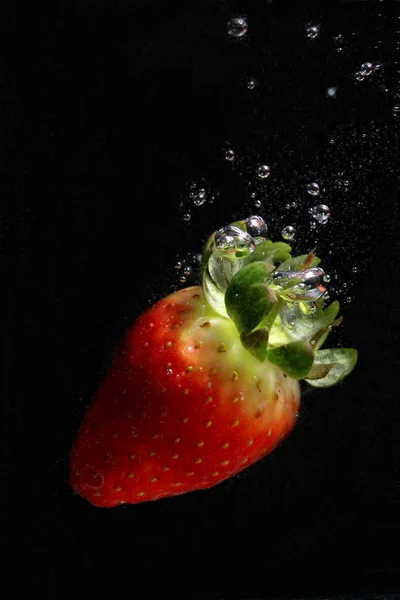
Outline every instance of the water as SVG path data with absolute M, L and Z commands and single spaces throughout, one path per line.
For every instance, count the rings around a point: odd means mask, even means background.
M 389 543 L 397 534 L 399 495 L 398 360 L 396 317 L 398 309 L 398 154 L 399 76 L 392 47 L 399 38 L 388 17 L 377 18 L 377 4 L 385 15 L 395 3 L 354 2 L 320 3 L 317 10 L 307 3 L 297 3 L 293 12 L 276 1 L 233 6 L 224 0 L 167 11 L 155 3 L 137 20 L 129 3 L 118 3 L 117 11 L 132 11 L 123 19 L 114 20 L 105 40 L 99 18 L 74 18 L 79 61 L 62 51 L 58 33 L 63 22 L 46 19 L 46 60 L 35 60 L 27 84 L 35 82 L 34 119 L 26 119 L 5 88 L 2 133 L 3 138 L 1 235 L 5 297 L 4 342 L 5 448 L 3 487 L 18 510 L 5 539 L 22 538 L 24 549 L 40 558 L 40 587 L 72 594 L 79 583 L 73 567 L 68 578 L 60 557 L 67 540 L 85 588 L 101 592 L 109 583 L 114 598 L 129 593 L 120 563 L 141 565 L 134 577 L 139 596 L 173 595 L 177 577 L 145 578 L 146 571 L 170 573 L 190 556 L 186 569 L 202 597 L 256 597 L 264 587 L 277 596 L 307 595 L 297 582 L 308 581 L 309 595 L 349 588 L 348 575 L 371 590 L 380 582 L 399 590 L 398 560 Z M 343 324 L 332 328 L 325 347 L 353 346 L 360 350 L 360 365 L 340 385 L 316 392 L 302 384 L 302 402 L 294 432 L 258 465 L 210 490 L 105 511 L 88 506 L 68 488 L 66 468 L 71 437 L 107 366 L 113 347 L 145 308 L 174 289 L 199 282 L 198 254 L 209 234 L 217 230 L 218 252 L 231 266 L 259 252 L 258 237 L 289 243 L 297 254 L 315 251 L 322 261 L 313 271 L 282 269 L 274 278 L 274 285 L 284 284 L 294 312 L 305 302 L 313 316 L 320 300 L 339 301 Z M 166 478 L 192 445 L 203 462 L 181 470 L 183 486 L 198 468 L 210 482 L 206 459 L 226 439 L 216 433 L 202 448 L 200 435 L 185 445 L 187 407 L 205 408 L 215 428 L 216 378 L 203 373 L 203 395 L 198 403 L 191 397 L 194 372 L 185 372 L 197 350 L 192 347 L 171 368 L 160 340 L 154 336 L 154 350 L 165 368 L 165 381 L 178 378 L 189 395 L 176 398 L 176 429 L 162 436 L 163 444 L 179 435 L 178 458 L 159 457 Z M 198 575 L 204 556 L 215 562 L 223 551 L 227 568 L 215 570 L 216 580 Z M 155 434 L 164 419 L 161 380 L 150 422 Z M 21 439 L 37 450 L 38 469 L 24 469 Z M 246 552 L 250 530 L 267 542 L 262 554 Z M 242 387 L 248 375 L 228 346 L 227 357 Z M 250 12 L 245 24 L 226 25 L 237 7 Z M 224 227 L 227 223 L 247 218 L 247 235 Z M 35 384 L 40 385 L 40 408 L 25 402 Z M 40 303 L 29 311 L 35 282 L 40 282 Z M 122 553 L 124 538 L 135 539 L 128 560 Z M 165 335 L 180 333 L 178 314 Z M 85 23 L 90 22 L 91 46 L 84 45 Z M 214 328 L 191 331 L 195 341 L 197 331 L 213 339 Z M 159 540 L 172 540 L 171 552 L 163 552 Z M 253 411 L 251 428 L 258 430 L 260 414 Z M 79 10 L 97 10 L 93 2 L 82 2 Z M 225 389 L 233 389 L 234 373 L 229 371 Z M 73 100 L 63 112 L 57 97 Z M 290 318 L 286 328 L 296 334 L 298 323 Z M 64 134 L 76 141 L 72 157 Z M 44 357 L 34 349 L 44 345 L 52 350 Z M 15 124 L 21 150 L 15 154 Z M 244 423 L 234 429 L 237 442 Z M 245 394 L 233 409 L 249 401 Z M 12 462 L 18 448 L 21 460 Z M 44 414 L 52 417 L 49 429 Z

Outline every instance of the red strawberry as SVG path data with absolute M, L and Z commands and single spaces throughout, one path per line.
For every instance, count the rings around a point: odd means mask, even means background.
M 319 261 L 313 254 L 291 258 L 289 246 L 264 239 L 265 225 L 259 217 L 252 217 L 211 235 L 204 252 L 202 274 L 203 286 L 183 289 L 161 300 L 141 315 L 128 333 L 120 351 L 96 394 L 77 435 L 70 458 L 71 484 L 74 490 L 94 505 L 108 507 L 124 503 L 136 503 L 210 487 L 233 475 L 270 452 L 293 429 L 300 400 L 299 378 L 304 378 L 313 385 L 331 385 L 346 375 L 354 367 L 357 353 L 353 350 L 318 350 L 335 321 L 339 306 L 335 302 L 323 311 L 323 271 L 315 266 Z

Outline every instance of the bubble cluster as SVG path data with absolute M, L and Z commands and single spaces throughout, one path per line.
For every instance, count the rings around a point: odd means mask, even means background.
M 204 177 L 189 181 L 185 186 L 185 190 L 178 205 L 182 219 L 186 222 L 190 222 L 194 213 L 199 207 L 203 207 L 203 205 L 209 205 L 213 203 L 218 192 L 213 192 L 209 184 Z
M 200 206 L 206 202 L 207 198 L 207 193 L 205 188 L 198 185 L 199 184 L 194 183 L 190 186 L 190 198 L 192 202 L 195 206 Z
M 337 34 L 339 35 L 333 36 L 333 41 L 336 48 L 337 52 L 341 52 L 346 44 L 344 36 L 341 34 Z
M 176 262 L 174 266 L 178 280 L 182 284 L 187 283 L 187 280 L 195 275 L 197 276 L 198 272 L 199 256 L 195 254 L 188 254 L 185 258 Z M 201 261 L 201 254 L 200 259 Z
M 370 62 L 364 62 L 361 66 L 359 73 L 364 76 L 368 76 L 372 74 L 374 70 L 374 64 Z
M 362 81 L 367 77 L 371 75 L 383 65 L 373 63 L 371 62 L 363 62 L 360 67 L 354 74 L 354 78 L 358 81 Z

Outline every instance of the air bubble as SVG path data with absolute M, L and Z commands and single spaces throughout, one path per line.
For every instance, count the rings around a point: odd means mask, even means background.
M 374 63 L 370 62 L 364 62 L 361 66 L 354 74 L 355 79 L 358 81 L 362 81 L 367 77 L 371 75 L 375 70 L 376 69 L 376 65 Z M 378 69 L 383 65 L 377 65 Z
M 242 17 L 236 17 L 228 21 L 227 26 L 227 31 L 230 36 L 237 38 L 241 38 L 247 33 L 248 29 L 248 24 L 246 18 Z
M 329 87 L 328 89 L 327 87 L 326 95 L 327 97 L 332 99 L 336 99 L 337 89 L 339 88 L 335 87 Z
M 306 185 L 306 189 L 309 195 L 316 196 L 320 195 L 321 191 L 319 184 L 315 182 L 311 182 Z
M 265 179 L 269 177 L 270 173 L 270 168 L 268 165 L 264 164 L 260 165 L 259 165 L 257 169 L 257 174 L 260 179 Z
M 203 177 L 198 179 L 187 184 L 187 196 L 186 203 L 182 204 L 184 205 L 189 213 L 192 207 L 197 207 L 201 206 L 206 203 L 212 203 L 212 199 L 210 190 L 207 182 Z
M 325 294 L 327 288 L 325 280 L 326 274 L 320 267 L 312 267 L 314 268 L 296 271 L 278 271 L 273 274 L 273 280 L 278 282 L 278 285 L 283 288 L 280 295 L 294 301 L 304 302 L 317 300 Z M 289 280 L 294 280 L 293 287 L 288 287 Z
M 268 228 L 263 218 L 259 216 L 249 216 L 245 221 L 247 232 L 250 236 L 255 237 L 266 237 Z
M 315 206 L 310 211 L 313 217 L 318 223 L 322 224 L 326 224 L 328 221 L 330 217 L 330 210 L 328 206 L 324 204 L 319 204 Z
M 364 62 L 361 66 L 359 73 L 364 77 L 371 75 L 374 72 L 375 68 L 374 64 L 370 62 Z
M 327 283 L 328 283 L 332 280 L 331 279 L 330 275 L 326 274 L 325 274 L 323 278 L 323 281 Z
M 237 227 L 232 225 L 225 226 L 216 232 L 214 240 L 216 248 L 223 253 L 225 258 L 235 259 L 242 258 L 249 255 L 254 249 L 254 243 L 252 237 L 248 233 L 243 231 Z
M 314 39 L 317 37 L 321 30 L 321 25 L 317 23 L 318 24 L 308 24 L 306 27 L 306 37 L 309 39 Z
M 198 190 L 191 192 L 190 196 L 192 201 L 195 206 L 201 206 L 205 202 L 207 198 L 207 194 L 205 189 L 203 188 L 199 188 Z
M 235 159 L 235 152 L 231 149 L 226 149 L 224 152 L 224 156 L 225 160 L 229 162 L 233 162 Z
M 352 272 L 355 273 L 356 273 L 358 269 L 357 266 L 355 266 L 352 268 Z
M 333 40 L 336 47 L 338 51 L 342 51 L 345 44 L 345 40 L 343 35 L 341 34 L 337 34 L 339 35 L 333 36 Z
M 246 85 L 247 89 L 252 90 L 257 86 L 257 80 L 253 78 L 249 78 L 247 81 Z
M 180 270 L 182 267 L 182 263 L 179 261 L 178 261 L 175 266 L 175 269 Z
M 400 105 L 398 104 L 397 104 L 393 106 L 393 114 L 395 117 L 399 117 L 400 115 Z
M 284 240 L 290 241 L 294 239 L 296 235 L 296 231 L 294 227 L 289 225 L 287 226 L 286 226 L 282 229 L 281 234 Z
M 259 200 L 255 200 L 254 204 L 256 208 L 262 208 L 262 202 Z
M 190 266 L 186 266 L 184 269 L 184 275 L 186 276 L 190 276 L 192 272 L 192 268 Z
M 189 222 L 191 218 L 191 217 L 190 213 L 185 213 L 183 216 L 183 220 L 187 222 Z

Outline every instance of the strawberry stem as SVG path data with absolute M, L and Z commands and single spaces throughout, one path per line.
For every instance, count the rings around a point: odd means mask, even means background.
M 267 229 L 261 217 L 253 216 L 222 228 L 212 234 L 205 244 L 201 269 L 203 289 L 207 300 L 217 313 L 234 321 L 244 347 L 262 362 L 266 360 L 278 366 L 284 373 L 296 379 L 304 379 L 312 385 L 322 387 L 332 385 L 351 372 L 357 362 L 357 353 L 354 349 L 319 350 L 332 329 L 342 318 L 336 319 L 339 309 L 339 302 L 334 302 L 324 309 L 328 278 L 319 266 L 320 260 L 315 254 L 315 250 L 303 255 L 292 257 L 290 245 L 282 242 L 273 242 L 262 235 Z

